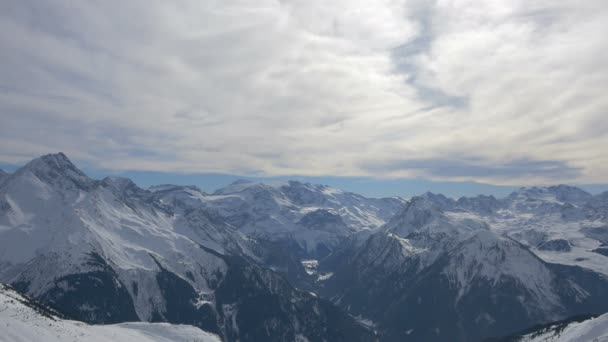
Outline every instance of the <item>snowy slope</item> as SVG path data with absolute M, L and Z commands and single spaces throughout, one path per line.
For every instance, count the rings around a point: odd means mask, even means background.
M 21 295 L 12 289 L 0 283 L 0 342 L 20 342 L 41 341 L 56 342 L 80 341 L 103 342 L 128 342 L 132 341 L 151 342 L 190 342 L 194 341 L 205 342 L 220 342 L 219 337 L 192 326 L 182 325 L 175 325 L 164 323 L 128 323 L 98 326 L 90 325 L 80 322 L 62 319 L 32 300 Z
M 528 332 L 516 337 L 511 337 L 504 341 L 535 342 L 608 342 L 608 313 L 594 318 L 589 318 L 585 320 L 573 320 L 547 325 L 532 332 Z

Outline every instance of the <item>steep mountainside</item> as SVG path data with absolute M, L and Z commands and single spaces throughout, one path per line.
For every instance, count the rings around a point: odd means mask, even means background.
M 127 323 L 111 325 L 94 326 L 75 321 L 65 320 L 61 315 L 30 298 L 23 296 L 4 284 L 0 283 L 0 321 L 2 325 L 2 332 L 0 336 L 0 341 L 12 342 L 19 341 L 36 341 L 55 342 L 78 341 L 101 342 L 128 342 L 132 341 L 151 342 L 220 342 L 219 337 L 201 330 L 192 326 L 182 325 L 172 325 L 164 323 Z
M 79 170 L 61 153 L 35 159 L 8 177 L 0 187 L 0 280 L 12 284 L 20 291 L 41 300 L 71 317 L 93 323 L 113 323 L 138 320 L 190 324 L 218 334 L 228 341 L 278 341 L 305 338 L 311 341 L 334 340 L 369 340 L 373 337 L 364 328 L 331 305 L 309 294 L 296 291 L 278 274 L 258 265 L 258 258 L 252 251 L 258 247 L 251 240 L 221 221 L 202 207 L 189 205 L 189 198 L 175 198 L 170 202 L 159 199 L 157 192 L 142 190 L 126 178 L 109 178 L 99 181 L 90 179 Z
M 318 281 L 319 293 L 342 307 L 354 316 L 370 321 L 386 341 L 420 340 L 429 341 L 474 341 L 486 337 L 503 335 L 540 323 L 553 321 L 574 315 L 608 311 L 608 279 L 603 275 L 578 267 L 547 263 L 538 257 L 526 246 L 507 236 L 501 236 L 478 215 L 470 215 L 463 211 L 446 211 L 456 203 L 426 196 L 412 199 L 406 208 L 378 231 L 364 239 L 352 239 L 338 247 L 337 251 L 319 263 L 318 273 L 328 275 Z

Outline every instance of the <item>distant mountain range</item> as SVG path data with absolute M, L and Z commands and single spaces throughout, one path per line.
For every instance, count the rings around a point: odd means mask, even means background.
M 60 153 L 39 157 L 11 174 L 0 172 L 0 280 L 70 318 L 90 323 L 165 322 L 192 325 L 219 336 L 225 341 L 472 341 L 508 335 L 535 326 L 583 314 L 608 313 L 608 192 L 594 196 L 570 185 L 524 188 L 500 200 L 491 196 L 464 197 L 457 200 L 430 192 L 407 200 L 400 198 L 373 199 L 321 185 L 296 182 L 265 183 L 238 181 L 210 195 L 193 186 L 160 185 L 143 190 L 128 179 L 113 177 L 96 180 L 89 178 Z

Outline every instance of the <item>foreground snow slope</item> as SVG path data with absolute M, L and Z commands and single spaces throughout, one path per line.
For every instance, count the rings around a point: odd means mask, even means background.
M 591 341 L 596 342 L 604 342 L 608 341 L 608 313 L 598 317 L 585 320 L 581 322 L 573 322 L 566 325 L 561 324 L 557 324 L 546 327 L 532 333 L 526 334 L 515 340 L 521 342 L 587 342 Z
M 145 342 L 177 342 L 181 341 L 188 342 L 196 341 L 203 342 L 219 342 L 220 340 L 217 336 L 203 331 L 195 327 L 186 325 L 175 325 L 164 323 L 128 323 L 112 325 L 90 325 L 80 322 L 61 319 L 32 300 L 22 296 L 12 289 L 0 283 L 0 342 L 28 342 L 32 341 L 59 342 L 81 341 L 98 342 L 128 342 L 132 341 Z

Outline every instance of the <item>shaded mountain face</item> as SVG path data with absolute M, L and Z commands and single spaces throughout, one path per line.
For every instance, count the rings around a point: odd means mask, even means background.
M 2 331 L 2 339 L 8 341 L 42 341 L 54 342 L 78 340 L 83 341 L 108 341 L 125 342 L 135 340 L 145 342 L 164 341 L 189 342 L 193 341 L 206 342 L 220 342 L 219 337 L 191 326 L 142 323 L 130 323 L 115 325 L 92 326 L 77 322 L 68 320 L 59 313 L 28 297 L 22 295 L 9 286 L 0 283 L 0 320 L 3 324 Z
M 353 238 L 339 246 L 335 253 L 320 261 L 317 273 L 329 275 L 317 283 L 319 293 L 345 309 L 352 315 L 370 321 L 385 341 L 475 341 L 486 337 L 504 335 L 530 326 L 580 314 L 608 312 L 608 279 L 602 274 L 574 266 L 554 264 L 544 261 L 525 245 L 508 236 L 499 235 L 493 228 L 492 222 L 482 215 L 456 207 L 456 200 L 450 206 L 443 201 L 437 204 L 427 196 L 413 199 L 404 210 L 376 232 L 364 239 Z M 482 211 L 486 214 L 488 206 L 484 205 Z M 550 253 L 564 253 L 561 249 Z M 508 202 L 499 206 L 508 208 Z
M 38 299 L 73 318 L 92 323 L 114 323 L 128 321 L 169 322 L 192 325 L 217 334 L 227 341 L 281 341 L 305 338 L 311 341 L 321 341 L 320 331 L 334 341 L 367 341 L 375 338 L 364 327 L 332 305 L 310 294 L 297 291 L 280 275 L 261 266 L 257 244 L 200 205 L 192 205 L 192 196 L 164 196 L 158 191 L 142 190 L 126 178 L 108 178 L 96 182 L 79 171 L 62 153 L 38 158 L 9 176 L 0 185 L 0 261 L 0 281 L 10 283 L 20 291 Z

